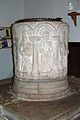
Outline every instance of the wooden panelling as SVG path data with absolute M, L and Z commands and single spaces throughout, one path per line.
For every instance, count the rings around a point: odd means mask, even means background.
M 71 75 L 78 77 L 80 77 L 80 43 L 78 42 L 69 42 L 69 49 L 68 62 L 68 75 L 72 76 Z

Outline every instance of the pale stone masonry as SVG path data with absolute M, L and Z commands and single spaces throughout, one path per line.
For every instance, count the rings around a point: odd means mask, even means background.
M 32 22 L 27 21 L 21 22 L 17 22 L 12 25 L 13 45 L 14 58 L 15 68 L 15 74 L 13 88 L 13 92 L 15 96 L 19 99 L 25 100 L 40 101 L 53 100 L 61 98 L 66 96 L 69 92 L 69 87 L 67 79 L 67 65 L 68 47 L 69 25 L 61 21 L 48 21 L 43 19 L 43 21 L 30 21 Z

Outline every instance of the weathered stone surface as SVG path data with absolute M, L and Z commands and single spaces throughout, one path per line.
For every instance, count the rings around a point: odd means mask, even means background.
M 0 104 L 1 104 L 0 108 L 0 112 L 1 118 L 3 120 L 7 120 L 5 119 L 10 120 L 73 120 L 77 119 L 78 120 L 77 118 L 80 114 L 80 92 L 79 94 L 80 89 L 79 84 L 80 86 L 80 79 L 74 78 L 73 77 L 69 79 L 70 85 L 72 89 L 70 90 L 73 92 L 72 95 L 66 97 L 62 99 L 51 101 L 41 102 L 37 101 L 39 102 L 34 102 L 22 101 L 15 99 L 10 93 L 10 84 L 9 86 L 7 85 L 0 86 Z M 75 88 L 79 87 L 78 88 L 78 89 Z M 9 119 L 6 118 L 11 118 Z M 78 85 L 77 83 L 78 81 Z M 11 119 L 12 118 L 14 119 Z
M 67 24 L 63 22 L 59 21 L 46 21 L 42 20 L 44 21 L 28 22 L 21 22 L 13 24 L 12 28 L 13 40 L 13 48 L 14 56 L 15 70 L 15 74 L 13 87 L 13 91 L 16 97 L 20 99 L 40 101 L 56 99 L 63 97 L 64 97 L 68 94 L 69 90 L 69 88 L 66 76 L 67 74 L 67 65 L 68 45 L 68 38 L 69 28 Z

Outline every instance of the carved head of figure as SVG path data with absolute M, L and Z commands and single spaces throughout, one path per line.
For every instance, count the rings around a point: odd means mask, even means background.
M 49 30 L 48 32 L 47 30 L 43 32 L 42 35 L 43 39 L 45 40 L 49 40 Z

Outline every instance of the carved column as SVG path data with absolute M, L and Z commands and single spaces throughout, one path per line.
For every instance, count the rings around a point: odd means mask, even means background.
M 67 24 L 61 21 L 52 19 L 38 19 L 40 20 L 34 19 L 32 21 L 26 20 L 19 21 L 14 23 L 12 26 L 13 46 L 14 57 L 15 73 L 13 87 L 13 92 L 15 96 L 19 99 L 25 100 L 40 101 L 54 100 L 57 99 L 67 96 L 69 92 L 69 87 L 67 79 L 67 66 L 68 46 L 68 38 L 69 28 Z

